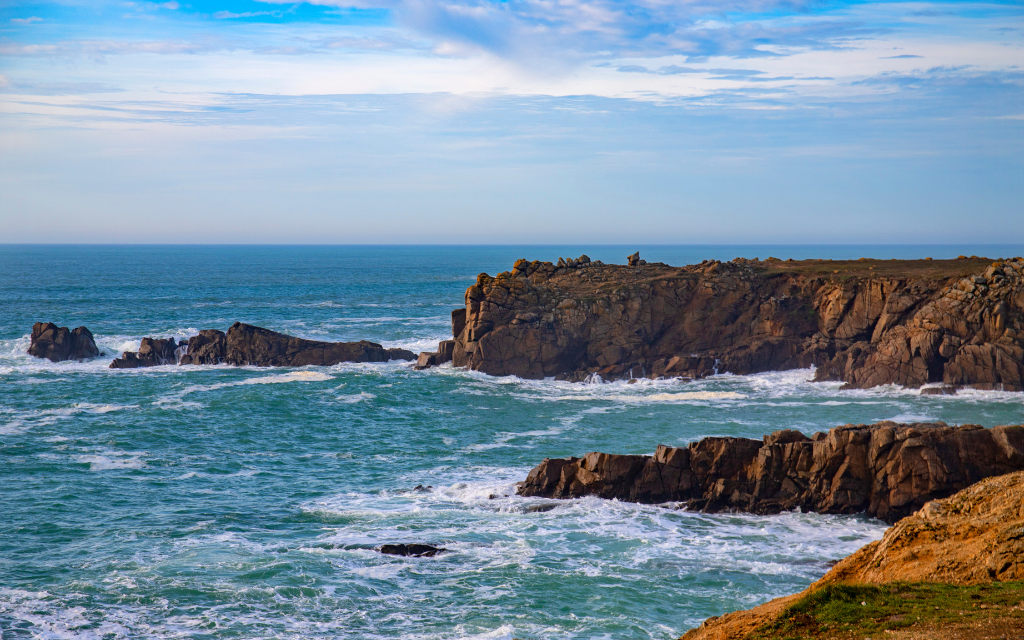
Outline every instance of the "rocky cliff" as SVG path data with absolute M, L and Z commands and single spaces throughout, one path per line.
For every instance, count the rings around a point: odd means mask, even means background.
M 386 349 L 379 344 L 367 341 L 332 343 L 302 339 L 251 325 L 236 322 L 225 332 L 217 330 L 204 330 L 187 341 L 176 342 L 174 338 L 158 339 L 144 337 L 139 352 L 125 352 L 111 363 L 110 368 L 137 368 L 169 364 L 194 365 L 227 364 L 239 366 L 289 366 L 294 367 L 311 365 L 330 366 L 343 362 L 385 362 L 396 359 L 412 360 L 416 355 L 405 349 Z
M 733 510 L 765 514 L 797 509 L 826 513 L 850 514 L 863 512 L 891 523 L 914 512 L 930 500 L 944 498 L 984 478 L 1024 469 L 1024 426 L 998 426 L 990 430 L 977 425 L 949 426 L 943 423 L 907 424 L 884 422 L 871 425 L 846 425 L 809 437 L 792 430 L 774 432 L 761 441 L 743 438 L 706 438 L 682 448 L 660 445 L 653 456 L 589 453 L 583 458 L 546 459 L 519 485 L 518 495 L 557 498 L 593 496 L 645 503 L 679 502 L 692 509 L 708 511 Z
M 742 640 L 750 638 L 783 637 L 847 638 L 864 636 L 820 629 L 808 634 L 775 632 L 781 623 L 808 616 L 795 611 L 801 601 L 806 602 L 832 586 L 898 584 L 904 589 L 916 583 L 932 584 L 973 585 L 1024 580 L 1024 472 L 1016 472 L 983 480 L 950 497 L 928 503 L 918 512 L 901 520 L 886 532 L 882 540 L 868 544 L 833 567 L 825 576 L 802 593 L 777 599 L 755 608 L 709 619 L 683 636 L 683 640 Z M 963 610 L 937 622 L 917 618 L 912 624 L 920 629 L 916 633 L 900 615 L 882 619 L 894 627 L 884 631 L 887 637 L 922 638 L 1016 638 L 1023 627 L 1017 608 L 991 611 L 995 624 L 967 626 L 947 619 L 965 615 Z M 862 607 L 860 617 L 874 617 L 878 613 Z M 980 600 L 982 596 L 976 592 L 964 600 Z M 912 593 L 900 593 L 903 598 L 920 598 Z M 916 613 L 929 615 L 933 606 Z M 1024 596 L 1022 592 L 1010 601 L 1015 602 Z M 876 625 L 875 634 L 883 633 Z M 1011 628 L 1017 633 L 1005 634 Z
M 84 326 L 71 330 L 66 327 L 58 327 L 52 323 L 37 322 L 33 326 L 30 345 L 28 352 L 32 356 L 48 359 L 54 362 L 70 360 L 84 360 L 99 356 L 100 352 L 95 343 L 92 333 Z
M 933 383 L 989 389 L 1024 390 L 1024 258 L 996 261 L 975 257 L 950 260 L 765 261 L 738 259 L 725 263 L 714 260 L 683 267 L 647 263 L 634 254 L 627 265 L 607 265 L 582 257 L 557 263 L 517 261 L 511 270 L 492 277 L 483 273 L 465 293 L 465 308 L 453 312 L 453 340 L 442 342 L 437 353 L 422 354 L 421 368 L 445 362 L 495 375 L 582 380 L 597 374 L 605 379 L 651 376 L 701 377 L 717 372 L 749 373 L 816 366 L 818 380 L 840 380 L 857 389 L 891 383 L 914 387 Z

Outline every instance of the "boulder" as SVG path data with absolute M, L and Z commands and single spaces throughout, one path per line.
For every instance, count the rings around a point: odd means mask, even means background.
M 902 424 L 883 422 L 871 425 L 846 425 L 809 437 L 793 430 L 777 431 L 760 441 L 742 438 L 707 438 L 684 447 L 659 446 L 654 456 L 590 453 L 582 458 L 547 459 L 533 469 L 518 489 L 519 495 L 558 498 L 593 496 L 645 503 L 681 502 L 689 508 L 711 512 L 731 510 L 768 514 L 797 509 L 826 513 L 866 513 L 891 523 L 910 514 L 932 499 L 944 498 L 984 478 L 1024 469 L 1024 426 L 998 426 L 988 430 L 977 425 L 949 426 L 943 423 Z
M 124 352 L 121 357 L 113 360 L 109 367 L 113 369 L 131 369 L 172 364 L 178 364 L 178 349 L 186 347 L 189 342 L 185 341 L 178 342 L 174 338 L 158 339 L 146 337 L 142 339 L 140 348 L 138 352 Z
M 414 368 L 417 370 L 421 370 L 425 369 L 452 361 L 456 342 L 455 340 L 447 340 L 439 343 L 439 347 L 437 352 L 422 352 L 419 356 L 416 364 Z
M 27 352 L 33 356 L 47 359 L 53 362 L 72 360 L 81 361 L 99 356 L 100 352 L 89 329 L 83 326 L 70 330 L 66 327 L 58 327 L 52 323 L 37 322 L 33 326 L 30 346 Z
M 179 361 L 179 365 L 214 365 L 224 363 L 226 359 L 227 340 L 224 332 L 217 330 L 202 330 L 199 334 L 190 338 Z
M 388 555 L 394 555 L 410 557 L 431 557 L 447 551 L 447 549 L 426 544 L 403 544 L 388 544 L 382 545 L 379 549 L 380 553 Z
M 389 348 L 386 350 L 390 361 L 391 360 L 404 360 L 409 361 L 416 360 L 417 357 L 415 353 L 409 350 L 398 348 Z

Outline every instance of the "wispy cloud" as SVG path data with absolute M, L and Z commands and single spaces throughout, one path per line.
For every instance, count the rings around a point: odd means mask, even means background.
M 13 18 L 9 21 L 13 24 L 20 25 L 27 25 L 31 24 L 35 22 L 39 22 L 43 21 L 43 18 L 36 16 L 30 16 L 32 17 L 20 18 Z

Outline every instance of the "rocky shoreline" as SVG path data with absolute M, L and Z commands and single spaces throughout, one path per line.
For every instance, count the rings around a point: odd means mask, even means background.
M 706 438 L 682 448 L 659 445 L 654 456 L 612 454 L 593 452 L 581 458 L 544 459 L 518 487 L 518 495 L 563 499 L 590 496 L 649 504 L 676 503 L 687 508 L 709 512 L 730 511 L 770 514 L 797 509 L 814 512 L 844 514 L 864 513 L 891 523 L 914 512 L 931 500 L 944 498 L 983 479 L 1024 469 L 1024 425 L 987 428 L 976 425 L 949 426 L 942 422 L 907 424 L 884 422 L 868 425 L 845 425 L 809 436 L 793 430 L 776 431 L 760 440 L 730 437 Z
M 755 608 L 710 618 L 684 635 L 683 640 L 760 640 L 764 638 L 841 638 L 864 637 L 844 628 L 868 622 L 876 637 L 919 638 L 951 637 L 969 639 L 1019 638 L 1024 623 L 1024 577 L 1024 471 L 985 479 L 947 498 L 930 502 L 889 529 L 880 541 L 870 543 L 843 560 L 802 593 L 782 597 Z M 889 585 L 897 605 L 880 610 L 881 597 L 870 603 L 857 596 L 844 620 L 834 614 L 842 605 L 832 608 L 829 616 L 814 617 L 815 609 L 850 594 L 886 595 L 867 586 Z M 1005 584 L 1005 605 L 980 605 L 986 585 Z M 944 589 L 945 601 L 918 604 L 914 609 L 914 618 L 904 613 L 938 585 L 955 585 Z M 982 585 L 981 589 L 966 590 L 970 585 Z M 944 610 L 954 605 L 960 612 Z
M 437 351 L 421 354 L 416 366 L 424 368 L 446 362 L 493 375 L 569 380 L 677 377 L 699 378 L 718 373 L 746 374 L 816 366 L 815 380 L 841 380 L 851 389 L 890 384 L 916 388 L 929 383 L 983 389 L 1024 390 L 1024 258 L 994 261 L 964 256 L 956 260 L 758 260 L 708 261 L 680 268 L 642 261 L 635 253 L 626 265 L 602 264 L 585 256 L 556 263 L 518 260 L 511 270 L 492 276 L 483 273 L 465 293 L 465 307 L 452 312 L 453 339 L 441 342 Z

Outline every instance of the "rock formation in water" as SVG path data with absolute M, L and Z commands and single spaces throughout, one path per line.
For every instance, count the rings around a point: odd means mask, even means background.
M 32 356 L 48 359 L 54 362 L 73 360 L 79 361 L 96 357 L 100 352 L 89 329 L 83 326 L 70 330 L 66 327 L 58 327 L 52 323 L 37 322 L 33 326 L 30 346 L 27 352 Z
M 447 551 L 447 549 L 426 544 L 405 543 L 399 544 L 388 544 L 382 545 L 379 549 L 380 553 L 387 555 L 394 555 L 410 557 L 432 557 Z
M 199 365 L 230 364 L 238 366 L 289 366 L 294 367 L 310 365 L 329 366 L 344 362 L 386 362 L 390 360 L 414 360 L 414 352 L 402 349 L 386 349 L 379 344 L 367 341 L 334 343 L 306 340 L 251 325 L 235 322 L 226 333 L 218 330 L 204 330 L 187 341 L 175 342 L 173 338 L 163 339 L 144 338 L 139 352 L 127 352 L 111 363 L 110 368 L 136 368 L 164 364 Z
M 173 364 L 177 364 L 178 359 L 177 355 L 178 349 L 187 345 L 186 341 L 177 342 L 174 338 L 157 339 L 148 337 L 142 339 L 139 351 L 135 352 L 125 351 L 120 358 L 113 360 L 109 367 L 115 369 L 131 369 Z
M 179 362 L 180 365 L 192 364 L 197 365 L 214 365 L 224 363 L 226 355 L 226 336 L 224 332 L 218 330 L 208 329 L 200 331 L 198 335 L 190 337 Z
M 861 388 L 892 383 L 915 388 L 930 383 L 985 389 L 1024 390 L 1024 258 L 996 262 L 976 257 L 948 260 L 766 261 L 738 259 L 725 263 L 713 261 L 682 267 L 646 263 L 634 253 L 627 266 L 591 262 L 587 256 L 555 263 L 518 260 L 511 271 L 493 277 L 482 273 L 465 294 L 466 307 L 453 314 L 454 345 L 421 357 L 421 367 L 445 362 L 449 348 L 454 365 L 493 374 L 536 379 L 552 376 L 577 382 L 595 374 L 607 379 L 662 376 L 698 378 L 717 372 L 742 374 L 817 366 L 816 380 L 844 380 L 848 387 Z
M 414 359 L 412 352 L 397 350 L 390 351 L 379 344 L 367 341 L 331 343 L 301 339 L 266 329 L 236 322 L 226 333 L 224 362 L 239 366 L 301 366 L 312 365 L 329 366 L 344 362 L 386 362 L 391 359 Z
M 886 532 L 882 540 L 870 543 L 837 564 L 822 578 L 802 593 L 780 598 L 750 610 L 740 611 L 709 619 L 683 636 L 683 640 L 741 640 L 750 636 L 765 637 L 765 633 L 756 633 L 787 614 L 787 607 L 824 587 L 837 584 L 944 583 L 958 585 L 972 585 L 1024 580 L 1024 472 L 1016 472 L 983 480 L 947 498 L 927 503 L 917 513 L 901 520 Z M 1008 637 L 1000 633 L 990 635 L 953 633 L 950 638 L 979 637 L 991 638 Z M 903 637 L 913 638 L 940 637 L 929 628 Z M 992 613 L 1003 616 L 1013 613 L 1004 610 Z M 837 632 L 833 637 L 850 637 Z
M 943 423 L 903 424 L 884 422 L 871 425 L 846 425 L 809 437 L 792 430 L 778 431 L 759 440 L 729 437 L 706 438 L 682 448 L 659 445 L 654 456 L 591 453 L 582 458 L 545 459 L 518 488 L 519 495 L 564 498 L 591 496 L 652 504 L 678 501 L 693 510 L 716 511 L 731 510 L 767 514 L 796 509 L 826 513 L 850 514 L 863 512 L 891 523 L 910 514 L 932 499 L 944 498 L 984 478 L 1024 469 L 1024 426 L 999 426 L 989 429 L 976 425 L 948 426 Z

